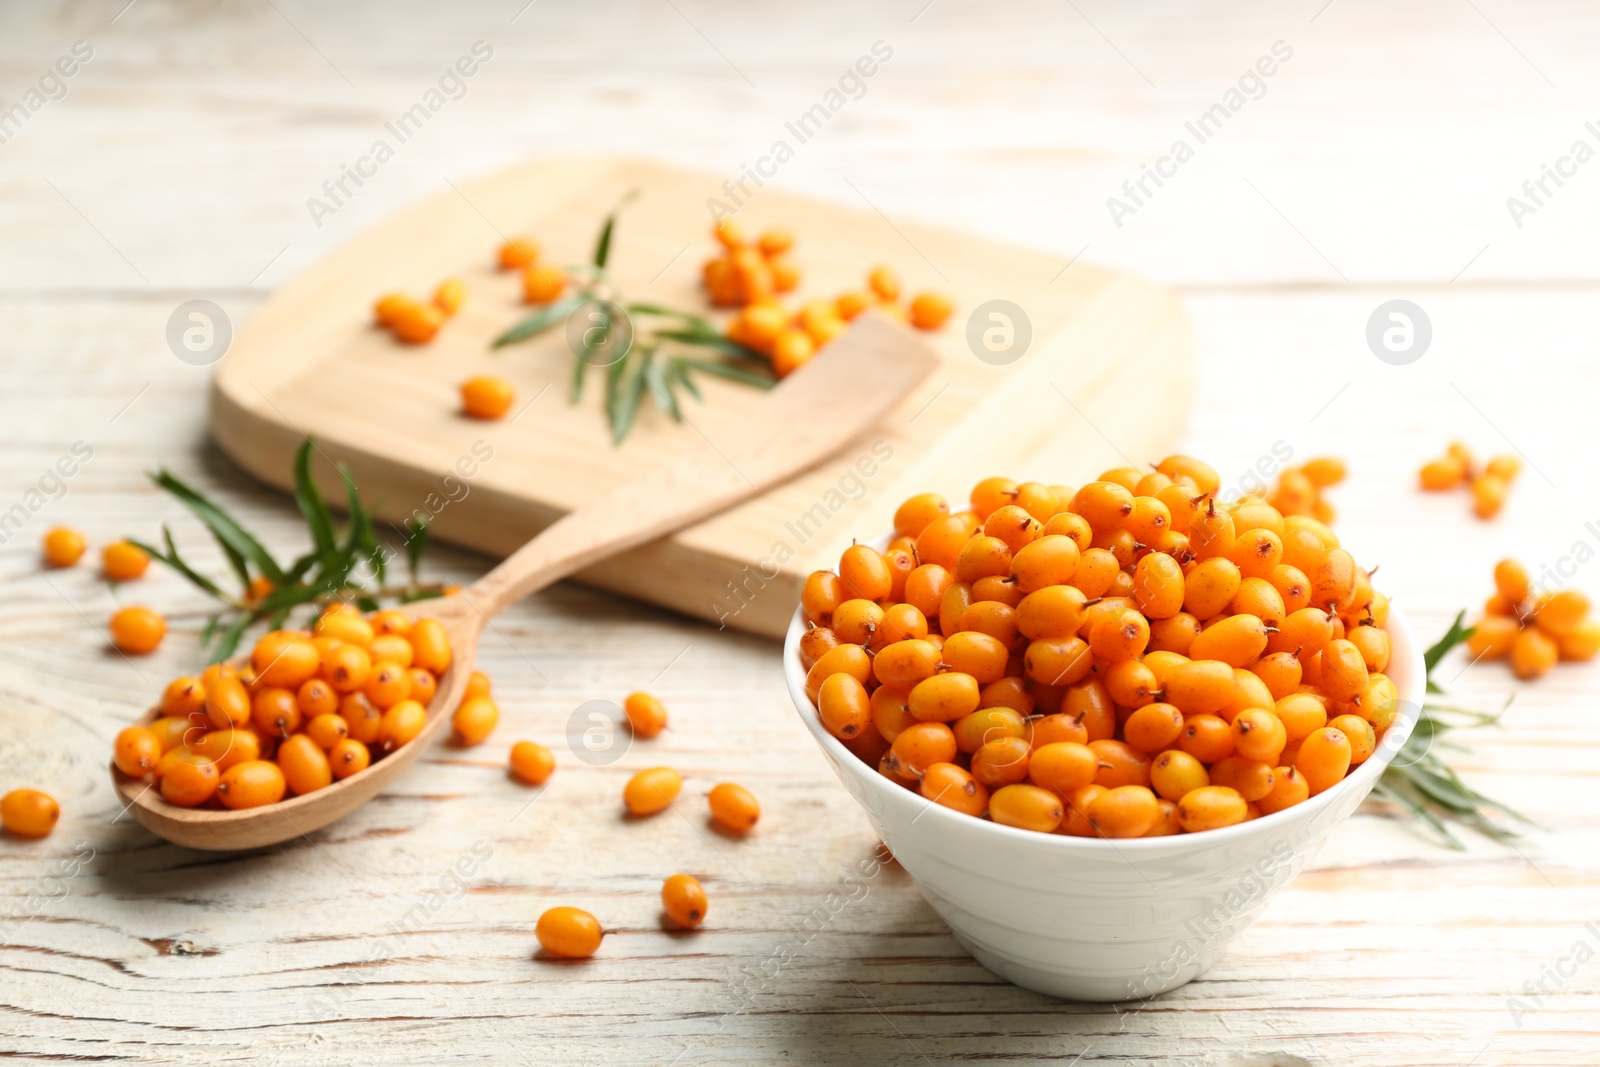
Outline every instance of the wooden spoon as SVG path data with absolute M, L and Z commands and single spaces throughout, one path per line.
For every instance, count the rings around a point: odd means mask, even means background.
M 449 597 L 414 603 L 403 609 L 413 617 L 436 617 L 449 633 L 454 657 L 428 707 L 428 720 L 419 737 L 360 772 L 320 790 L 263 807 L 241 810 L 190 809 L 167 804 L 149 781 L 127 777 L 111 767 L 115 787 L 141 825 L 174 844 L 197 849 L 229 851 L 267 846 L 310 833 L 352 812 L 404 771 L 448 722 L 463 693 L 474 663 L 478 638 L 492 617 L 510 604 L 600 560 L 695 523 L 763 491 L 820 462 L 866 432 L 919 384 L 937 360 L 926 346 L 882 316 L 864 315 L 805 367 L 688 455 L 602 494 L 561 518 L 470 586 Z M 145 726 L 160 715 L 152 708 L 139 722 Z

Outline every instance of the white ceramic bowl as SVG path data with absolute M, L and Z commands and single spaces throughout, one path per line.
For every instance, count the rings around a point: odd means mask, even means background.
M 864 809 L 877 832 L 963 946 L 992 973 L 1019 986 L 1057 997 L 1101 1002 L 1143 999 L 1179 987 L 1205 972 L 1275 894 L 1312 859 L 1334 826 L 1355 811 L 1414 727 L 1426 686 L 1422 650 L 1406 618 L 1391 607 L 1387 628 L 1392 650 L 1387 672 L 1399 690 L 1402 710 L 1376 752 L 1340 784 L 1285 811 L 1217 831 L 1133 840 L 1088 839 L 1024 831 L 965 815 L 932 803 L 881 776 L 825 731 L 808 697 L 797 645 L 807 625 L 798 610 L 788 630 L 784 653 L 785 676 L 795 706 L 842 783 Z

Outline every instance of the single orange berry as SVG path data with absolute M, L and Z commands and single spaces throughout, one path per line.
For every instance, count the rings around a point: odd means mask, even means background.
M 745 787 L 732 783 L 720 783 L 709 790 L 708 801 L 712 817 L 718 824 L 733 832 L 744 833 L 754 828 L 760 817 L 759 803 L 753 794 Z
M 629 813 L 638 816 L 650 815 L 664 810 L 680 792 L 682 785 L 681 775 L 675 770 L 665 767 L 657 767 L 638 772 L 624 786 L 623 799 Z
M 55 527 L 46 532 L 42 540 L 42 553 L 46 563 L 51 567 L 60 568 L 74 566 L 83 555 L 86 548 L 86 541 L 81 533 L 68 527 Z
M 451 278 L 440 283 L 433 296 L 433 303 L 447 316 L 452 316 L 457 312 L 464 301 L 466 296 L 466 289 L 463 283 L 458 279 Z
M 501 378 L 490 376 L 478 376 L 465 381 L 460 388 L 463 413 L 470 417 L 483 420 L 498 420 L 508 413 L 514 401 L 514 392 L 510 383 Z
M 524 740 L 513 745 L 510 755 L 510 765 L 514 774 L 525 782 L 538 786 L 548 780 L 554 769 L 554 758 L 551 752 L 543 746 L 533 742 Z
M 868 276 L 869 287 L 880 300 L 890 302 L 897 300 L 901 291 L 901 284 L 897 274 L 891 269 L 885 266 L 880 266 L 872 269 Z
M 909 314 L 911 324 L 918 329 L 927 330 L 936 330 L 943 326 L 952 313 L 953 307 L 949 298 L 943 295 L 930 292 L 923 292 L 914 297 L 911 303 Z
M 400 309 L 390 327 L 398 339 L 405 343 L 417 345 L 429 343 L 435 337 L 444 322 L 444 312 L 432 304 L 422 304 L 413 302 Z
M 161 746 L 155 734 L 145 727 L 129 726 L 120 731 L 115 740 L 113 760 L 118 770 L 131 777 L 143 777 L 153 769 L 161 754 Z
M 142 607 L 129 607 L 118 610 L 110 619 L 110 634 L 113 645 L 124 654 L 143 655 L 154 652 L 165 636 L 166 624 L 162 616 L 150 609 Z
M 393 329 L 397 321 L 415 306 L 416 301 L 405 294 L 397 292 L 391 292 L 380 297 L 374 304 L 374 315 L 375 323 L 382 328 Z
M 624 701 L 624 710 L 634 735 L 646 739 L 656 737 L 667 725 L 667 714 L 663 704 L 656 697 L 644 692 L 636 692 L 629 695 Z
M 452 661 L 452 653 L 447 632 L 437 619 L 425 618 L 416 621 L 409 635 L 409 639 L 414 651 L 412 665 L 428 670 L 437 676 L 443 674 Z
M 547 910 L 541 915 L 536 925 L 536 936 L 542 948 L 553 956 L 564 958 L 589 958 L 599 949 L 604 932 L 597 919 L 588 912 L 573 907 L 556 907 Z
M 51 832 L 59 819 L 59 805 L 51 796 L 39 791 L 25 788 L 11 791 L 0 798 L 0 823 L 11 833 L 30 838 L 44 837 Z
M 781 379 L 798 369 L 815 355 L 816 345 L 811 336 L 802 329 L 788 328 L 780 332 L 774 340 L 772 358 L 772 366 L 774 374 Z
M 165 769 L 159 774 L 161 796 L 169 803 L 182 807 L 194 807 L 211 798 L 215 793 L 221 774 L 215 763 L 195 753 L 174 750 L 162 759 Z
M 279 765 L 270 761 L 258 759 L 237 763 L 223 773 L 216 787 L 216 793 L 225 807 L 237 810 L 259 807 L 275 803 L 283 799 L 286 789 L 286 778 Z
M 423 706 L 415 701 L 407 699 L 399 702 L 385 711 L 379 724 L 377 741 L 386 752 L 403 746 L 419 735 L 427 720 L 426 712 Z
M 349 726 L 343 718 L 334 712 L 315 716 L 306 724 L 304 733 L 325 751 L 330 750 L 349 735 Z
M 107 544 L 102 550 L 102 570 L 106 578 L 116 582 L 127 581 L 139 578 L 146 572 L 150 562 L 150 556 L 144 550 L 124 539 Z
M 487 697 L 491 695 L 492 683 L 490 677 L 482 671 L 474 670 L 469 676 L 463 699 L 475 697 Z
M 469 747 L 480 743 L 488 737 L 498 723 L 499 717 L 499 707 L 488 697 L 478 697 L 464 700 L 456 710 L 452 719 L 452 729 L 457 743 L 462 746 Z
M 283 742 L 277 753 L 277 763 L 282 772 L 289 790 L 298 795 L 303 795 L 328 786 L 332 780 L 332 772 L 325 750 L 306 734 L 296 734 Z
M 661 895 L 664 908 L 669 918 L 678 925 L 688 928 L 698 927 L 703 921 L 707 910 L 707 896 L 701 884 L 689 874 L 677 874 L 666 879 L 662 886 Z
M 524 269 L 522 277 L 525 302 L 531 304 L 547 304 L 559 298 L 566 286 L 567 280 L 565 273 L 558 267 L 547 265 L 532 265 Z
M 539 258 L 540 250 L 537 244 L 528 238 L 518 237 L 506 241 L 498 250 L 498 264 L 501 270 L 524 269 L 533 265 Z
M 363 770 L 370 765 L 371 754 L 366 744 L 352 737 L 345 737 L 334 744 L 328 752 L 328 759 L 331 773 L 336 780 L 341 780 Z

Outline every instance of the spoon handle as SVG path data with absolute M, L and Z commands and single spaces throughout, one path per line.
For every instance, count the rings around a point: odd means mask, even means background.
M 513 602 L 609 556 L 656 539 L 715 514 L 811 467 L 865 433 L 918 385 L 937 362 L 932 352 L 903 328 L 869 312 L 797 372 L 731 422 L 707 433 L 695 427 L 705 440 L 688 454 L 605 492 L 561 518 L 477 581 L 466 593 L 478 611 L 490 617 Z

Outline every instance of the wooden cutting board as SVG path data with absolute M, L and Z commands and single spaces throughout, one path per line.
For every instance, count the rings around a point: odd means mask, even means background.
M 561 329 L 492 353 L 489 341 L 526 313 L 517 276 L 493 269 L 497 246 L 506 236 L 532 236 L 550 263 L 586 263 L 602 219 L 629 190 L 640 190 L 619 221 L 610 259 L 612 274 L 628 298 L 705 312 L 700 266 L 712 253 L 710 197 L 731 205 L 721 175 L 631 159 L 587 158 L 533 162 L 444 191 L 359 236 L 278 291 L 246 325 L 218 366 L 211 395 L 210 427 L 220 447 L 256 477 L 287 490 L 294 451 L 308 433 L 319 441 L 318 481 L 334 500 L 343 498 L 331 461 L 347 463 L 368 501 L 383 498 L 380 514 L 397 525 L 419 510 L 431 514 L 433 536 L 496 556 L 506 555 L 587 496 L 718 433 L 759 390 L 703 378 L 704 403 L 689 402 L 683 426 L 649 407 L 621 447 L 613 446 L 602 415 L 599 370 L 576 407 L 566 399 L 573 357 Z M 911 493 L 934 490 L 958 499 L 980 478 L 994 474 L 1076 485 L 1109 466 L 1149 463 L 1164 454 L 1180 432 L 1194 389 L 1187 320 L 1170 291 L 1140 278 L 1063 259 L 767 187 L 748 199 L 735 216 L 751 232 L 779 224 L 795 232 L 801 300 L 862 288 L 868 267 L 886 263 L 901 274 L 908 293 L 930 288 L 952 295 L 957 312 L 940 332 L 924 334 L 942 357 L 940 369 L 877 431 L 799 479 L 714 519 L 581 573 L 578 580 L 747 631 L 780 638 L 807 572 L 832 565 L 844 546 L 885 532 L 896 504 Z M 423 298 L 450 275 L 466 281 L 468 301 L 429 346 L 405 347 L 371 324 L 374 297 L 397 288 Z M 1018 359 L 969 346 L 967 325 L 975 308 L 997 298 L 1021 307 L 1031 327 L 1031 343 Z M 459 415 L 458 384 L 477 373 L 499 373 L 516 385 L 518 407 L 538 397 L 514 422 L 482 423 Z

